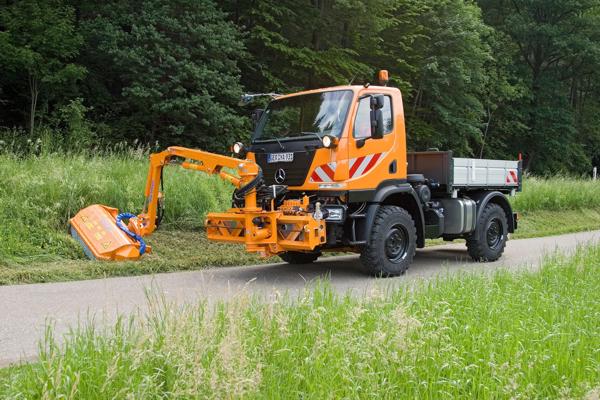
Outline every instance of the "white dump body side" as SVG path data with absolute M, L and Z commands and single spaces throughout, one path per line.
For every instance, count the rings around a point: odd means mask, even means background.
M 493 187 L 513 187 L 517 188 L 519 185 L 519 178 L 518 161 L 497 160 L 462 158 L 453 158 L 453 185 L 455 188 L 466 187 L 484 187 L 488 186 Z

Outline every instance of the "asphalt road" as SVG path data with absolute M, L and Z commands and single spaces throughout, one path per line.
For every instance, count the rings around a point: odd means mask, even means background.
M 332 286 L 337 292 L 367 293 L 379 286 L 401 285 L 441 275 L 445 276 L 459 272 L 488 272 L 502 268 L 513 269 L 536 268 L 544 255 L 556 251 L 568 253 L 574 250 L 577 246 L 600 241 L 600 230 L 559 236 L 509 241 L 504 255 L 499 261 L 492 263 L 474 263 L 468 258 L 464 244 L 451 244 L 426 248 L 418 251 L 413 264 L 404 276 L 388 279 L 377 279 L 366 276 L 359 272 L 357 255 L 326 258 L 312 265 L 294 266 L 286 264 L 217 268 L 201 271 L 172 273 L 144 276 L 57 283 L 6 286 L 0 287 L 0 367 L 17 362 L 35 359 L 38 341 L 43 337 L 46 325 L 51 322 L 55 327 L 55 337 L 61 337 L 71 327 L 94 318 L 94 324 L 101 325 L 112 323 L 118 315 L 147 310 L 147 292 L 157 293 L 169 301 L 181 303 L 205 299 L 210 303 L 230 299 L 241 294 L 252 293 L 269 298 L 277 293 L 288 293 L 293 296 L 316 279 L 329 277 Z

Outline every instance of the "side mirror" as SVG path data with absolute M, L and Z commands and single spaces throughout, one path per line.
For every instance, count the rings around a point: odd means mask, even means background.
M 264 111 L 264 109 L 256 109 L 252 111 L 251 116 L 252 121 L 255 129 L 258 124 Z
M 371 109 L 370 115 L 371 125 L 371 139 L 383 139 L 385 129 L 382 109 L 384 106 L 384 95 L 375 95 L 371 97 L 371 103 L 370 101 Z
M 372 95 L 370 99 L 370 102 L 371 110 L 380 109 L 384 108 L 384 95 L 378 94 L 376 95 Z

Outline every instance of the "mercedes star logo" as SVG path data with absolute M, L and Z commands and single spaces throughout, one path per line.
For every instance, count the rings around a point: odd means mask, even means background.
M 276 170 L 274 177 L 275 181 L 279 184 L 283 183 L 286 177 L 286 175 L 285 171 L 281 168 L 280 168 Z

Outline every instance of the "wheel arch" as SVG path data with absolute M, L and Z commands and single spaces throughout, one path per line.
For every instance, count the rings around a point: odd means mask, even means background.
M 508 232 L 512 234 L 515 230 L 515 226 L 512 208 L 506 195 L 498 191 L 481 191 L 479 192 L 469 193 L 468 197 L 475 201 L 477 205 L 477 221 L 485 208 L 490 203 L 499 205 L 504 211 L 506 216 L 508 227 Z
M 407 183 L 403 184 L 396 184 L 383 187 L 377 190 L 372 202 L 370 202 L 366 214 L 364 231 L 364 240 L 368 242 L 371 230 L 370 228 L 374 222 L 376 214 L 380 206 L 385 205 L 394 205 L 404 208 L 412 217 L 416 227 L 417 235 L 417 247 L 421 248 L 425 246 L 425 235 L 423 210 L 418 196 L 410 184 Z

